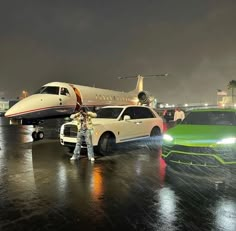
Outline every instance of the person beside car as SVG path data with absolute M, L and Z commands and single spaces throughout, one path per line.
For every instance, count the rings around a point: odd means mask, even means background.
M 174 114 L 174 120 L 175 124 L 177 124 L 181 122 L 185 117 L 185 113 L 178 107 L 177 107 Z

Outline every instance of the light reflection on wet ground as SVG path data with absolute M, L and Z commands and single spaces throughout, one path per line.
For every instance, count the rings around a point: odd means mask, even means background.
M 117 151 L 109 156 L 96 156 L 96 163 L 90 163 L 85 154 L 80 161 L 70 162 L 70 154 L 65 151 L 59 143 L 58 136 L 58 122 L 52 121 L 45 133 L 45 140 L 32 143 L 31 134 L 32 128 L 28 126 L 8 126 L 0 117 L 0 210 L 0 230 L 123 230 L 198 230 L 219 230 L 236 231 L 236 192 L 234 179 L 235 173 L 227 173 L 226 182 L 218 181 L 215 177 L 194 177 L 167 169 L 164 162 L 160 160 L 160 149 L 147 142 L 134 143 L 127 145 L 121 145 Z

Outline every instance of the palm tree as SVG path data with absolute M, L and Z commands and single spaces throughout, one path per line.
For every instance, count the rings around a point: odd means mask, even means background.
M 236 80 L 231 80 L 228 84 L 228 89 L 232 89 L 231 93 L 232 101 L 233 106 L 234 104 L 234 88 L 236 88 Z

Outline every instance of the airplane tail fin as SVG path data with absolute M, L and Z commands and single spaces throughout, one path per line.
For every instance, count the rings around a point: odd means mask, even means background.
M 138 75 L 137 78 L 138 78 L 135 90 L 133 91 L 139 92 L 143 91 L 143 79 L 144 77 L 140 75 Z
M 124 79 L 137 78 L 137 82 L 136 87 L 133 91 L 132 89 L 132 92 L 139 92 L 143 91 L 143 80 L 144 78 L 153 77 L 164 77 L 168 76 L 168 73 L 164 73 L 166 74 L 149 75 L 145 75 L 145 77 L 141 76 L 142 75 L 134 76 L 129 76 L 123 77 L 119 77 L 119 79 Z

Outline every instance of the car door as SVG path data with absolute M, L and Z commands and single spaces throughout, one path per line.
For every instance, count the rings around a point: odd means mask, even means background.
M 136 132 L 137 126 L 136 121 L 134 118 L 135 112 L 133 107 L 129 107 L 125 109 L 120 118 L 119 125 L 119 137 L 121 142 L 124 141 L 136 138 L 136 136 L 137 130 Z M 130 119 L 126 120 L 124 119 L 126 115 L 130 117 Z
M 136 125 L 135 132 L 135 136 L 140 138 L 142 137 L 149 136 L 152 128 L 153 126 L 153 115 L 151 111 L 148 108 L 144 107 L 137 107 L 135 108 L 134 109 L 134 121 Z

